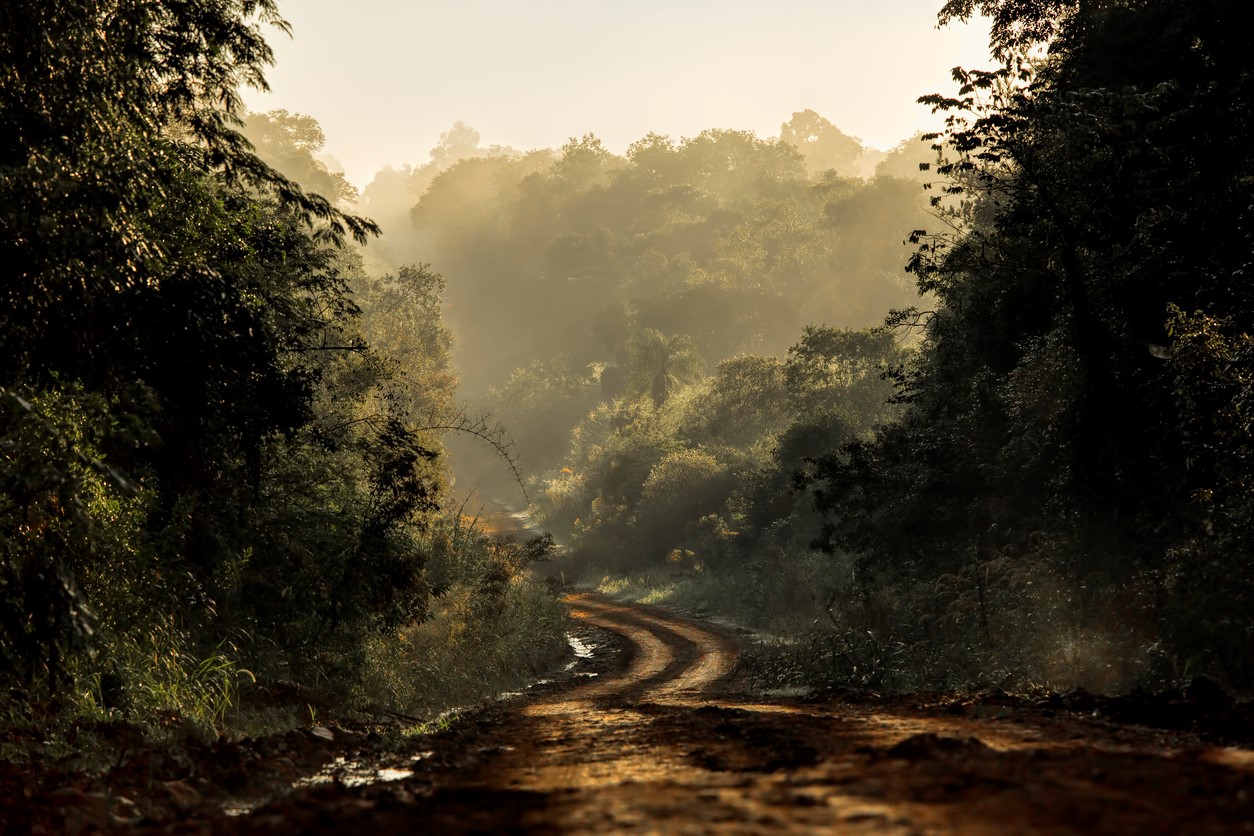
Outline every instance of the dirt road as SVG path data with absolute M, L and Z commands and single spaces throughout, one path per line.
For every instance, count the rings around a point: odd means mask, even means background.
M 911 707 L 750 698 L 735 691 L 736 642 L 717 630 L 656 610 L 583 595 L 570 598 L 573 613 L 590 630 L 613 634 L 622 649 L 607 667 L 530 697 L 501 703 L 437 741 L 405 780 L 354 789 L 331 785 L 297 794 L 232 823 L 229 829 L 259 832 L 576 832 L 747 833 L 824 831 L 894 833 L 1226 833 L 1254 831 L 1254 753 L 1205 745 L 1187 735 L 1116 725 L 1066 712 L 991 705 Z

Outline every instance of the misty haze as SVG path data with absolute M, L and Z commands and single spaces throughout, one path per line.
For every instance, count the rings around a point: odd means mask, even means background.
M 532 7 L 306 3 L 53 0 L 0 12 L 0 264 L 0 680 L 0 828 L 7 832 L 432 830 L 436 832 L 1231 832 L 1254 821 L 1254 492 L 1254 300 L 1246 289 L 1254 242 L 1254 85 L 1236 1 L 916 0 L 873 8 L 842 2 L 641 4 L 633 10 L 555 0 Z

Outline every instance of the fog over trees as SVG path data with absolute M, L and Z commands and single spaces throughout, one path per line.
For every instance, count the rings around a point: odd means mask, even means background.
M 1254 498 L 1251 493 L 1252 225 L 1251 69 L 1236 0 L 949 1 L 941 22 L 984 13 L 994 21 L 991 68 L 958 68 L 923 100 L 948 118 L 944 130 L 876 152 L 812 109 L 783 114 L 775 136 L 713 127 L 691 137 L 642 134 L 620 155 L 589 133 L 551 149 L 504 148 L 463 122 L 452 124 L 422 165 L 382 169 L 359 191 L 337 171 L 315 115 L 243 111 L 239 86 L 264 84 L 267 28 L 283 25 L 271 0 L 197 4 L 55 0 L 0 11 L 0 326 L 0 674 L 12 723 L 38 729 L 71 718 L 181 716 L 214 729 L 243 696 L 279 682 L 332 690 L 359 704 L 412 714 L 475 699 L 549 670 L 565 651 L 563 609 L 543 575 L 733 620 L 771 638 L 746 655 L 764 684 L 847 685 L 884 691 L 1174 688 L 1202 673 L 1243 694 L 1254 688 Z M 482 497 L 530 511 L 543 535 L 524 543 L 494 536 L 475 520 Z

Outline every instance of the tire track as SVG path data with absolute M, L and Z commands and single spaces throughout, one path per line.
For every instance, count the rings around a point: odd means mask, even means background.
M 526 833 L 865 833 L 869 834 L 1138 833 L 1228 833 L 1246 831 L 1254 817 L 1254 758 L 1143 729 L 1106 729 L 1098 722 L 1030 712 L 967 717 L 918 706 L 810 702 L 737 692 L 728 680 L 737 652 L 736 642 L 717 630 L 654 607 L 617 603 L 590 593 L 567 597 L 575 620 L 622 636 L 629 646 L 623 656 L 603 656 L 600 677 L 563 680 L 528 695 L 481 708 L 472 721 L 453 728 L 414 763 L 415 774 L 406 780 L 356 789 L 328 786 L 294 795 L 246 820 L 207 820 L 163 832 L 345 833 L 350 832 Z
M 626 670 L 614 678 L 583 687 L 568 697 L 585 699 L 614 694 L 655 702 L 669 702 L 692 698 L 717 686 L 732 671 L 739 648 L 732 638 L 703 627 L 680 616 L 652 607 L 619 604 L 589 593 L 582 593 L 566 598 L 572 609 L 572 616 L 590 625 L 615 632 L 627 639 L 632 646 L 632 658 Z

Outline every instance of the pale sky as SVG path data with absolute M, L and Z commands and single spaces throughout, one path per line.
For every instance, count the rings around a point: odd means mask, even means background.
M 951 67 L 987 67 L 987 26 L 983 21 L 936 30 L 935 17 L 944 0 L 617 0 L 528 0 L 448 0 L 422 3 L 409 0 L 288 0 L 279 6 L 293 28 L 293 38 L 271 32 L 277 63 L 269 70 L 270 95 L 251 91 L 244 97 L 251 110 L 284 109 L 316 117 L 327 135 L 327 151 L 342 163 L 351 182 L 363 187 L 383 165 L 424 164 L 439 135 L 460 119 L 479 131 L 484 145 L 501 144 L 524 150 L 561 146 L 571 137 L 593 132 L 615 153 L 651 131 L 679 138 L 712 128 L 752 130 L 762 137 L 775 136 L 794 111 L 812 108 L 871 147 L 888 148 L 917 130 L 935 127 L 937 119 L 914 101 L 927 92 L 952 92 Z

